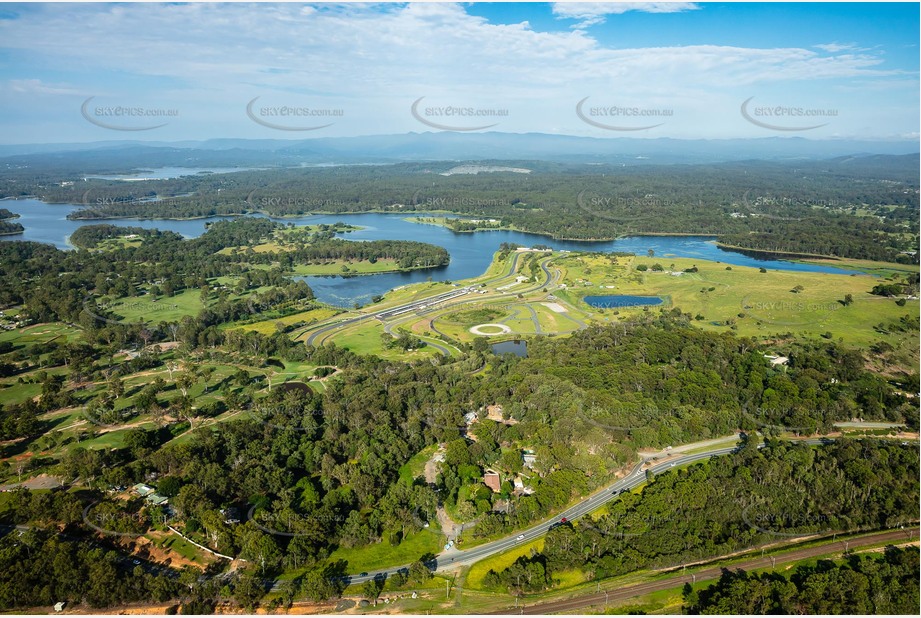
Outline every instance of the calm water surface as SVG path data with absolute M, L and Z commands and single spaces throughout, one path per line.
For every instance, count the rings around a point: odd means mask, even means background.
M 479 276 L 486 270 L 494 253 L 503 242 L 529 246 L 540 244 L 559 250 L 583 251 L 628 252 L 643 256 L 651 249 L 655 255 L 653 259 L 667 266 L 666 260 L 671 257 L 695 258 L 728 264 L 780 270 L 850 275 L 855 272 L 834 267 L 755 258 L 719 248 L 710 237 L 631 237 L 605 242 L 583 242 L 554 240 L 542 236 L 512 231 L 491 231 L 472 233 L 456 233 L 439 226 L 415 224 L 404 220 L 405 215 L 368 213 L 349 215 L 320 215 L 291 218 L 271 218 L 276 221 L 301 225 L 344 222 L 365 228 L 341 235 L 348 240 L 411 240 L 432 243 L 443 247 L 452 255 L 450 264 L 441 268 L 403 273 L 390 273 L 344 278 L 336 276 L 312 276 L 304 278 L 322 301 L 341 306 L 350 306 L 355 303 L 365 304 L 374 296 L 399 286 L 430 280 L 457 280 Z M 20 215 L 17 221 L 25 227 L 24 234 L 0 237 L 0 241 L 26 240 L 49 243 L 63 249 L 73 248 L 68 244 L 68 237 L 82 225 L 103 223 L 174 231 L 188 238 L 197 237 L 204 232 L 208 223 L 232 217 L 212 217 L 187 221 L 122 219 L 83 221 L 67 220 L 67 215 L 81 206 L 46 203 L 34 199 L 0 201 L 0 205 Z
M 611 308 L 641 306 L 653 306 L 662 304 L 663 300 L 659 297 L 651 296 L 617 295 L 602 295 L 600 296 L 584 296 L 583 301 L 593 307 L 600 308 Z
M 493 353 L 499 355 L 507 353 L 510 353 L 520 357 L 527 357 L 527 343 L 524 341 L 506 341 L 500 343 L 494 344 L 490 347 Z

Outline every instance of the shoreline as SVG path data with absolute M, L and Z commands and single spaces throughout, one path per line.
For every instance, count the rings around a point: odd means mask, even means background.
M 830 256 L 822 254 L 816 254 L 758 249 L 754 249 L 732 245 L 721 243 L 717 241 L 716 245 L 722 249 L 734 251 L 742 253 L 745 252 L 775 256 L 782 258 L 797 259 L 818 259 L 837 262 L 848 259 L 835 256 Z
M 72 218 L 68 215 L 67 220 L 89 225 L 104 221 L 193 221 L 212 218 L 219 219 L 229 219 L 257 215 L 279 220 L 340 215 L 344 217 L 368 214 L 401 215 L 403 220 L 417 225 L 435 225 L 459 234 L 471 234 L 479 232 L 504 231 L 515 232 L 567 242 L 588 243 L 606 243 L 632 237 L 694 237 L 718 239 L 721 234 L 711 233 L 667 232 L 634 232 L 614 237 L 592 238 L 576 238 L 557 236 L 550 232 L 531 231 L 507 226 L 496 228 L 480 228 L 472 230 L 454 230 L 442 223 L 418 221 L 426 215 L 453 216 L 462 219 L 464 215 L 448 211 L 431 210 L 419 212 L 403 212 L 393 209 L 378 209 L 342 212 L 314 211 L 298 214 L 273 215 L 261 210 L 238 213 L 227 213 L 186 217 L 141 216 L 134 215 L 112 216 L 96 218 Z M 713 243 L 722 250 L 739 253 L 750 257 L 799 262 L 820 261 L 827 265 L 847 263 L 856 258 L 850 258 L 818 254 L 749 248 L 720 242 Z M 0 197 L 0 201 L 11 201 L 35 199 L 49 205 L 64 205 L 79 209 L 87 206 L 65 202 L 46 202 L 36 196 Z M 883 262 L 903 269 L 907 265 L 897 262 Z M 7 236 L 20 234 L 24 232 L 3 233 Z M 359 230 L 363 227 L 350 224 Z M 312 225 L 307 221 L 303 225 Z M 402 272 L 398 270 L 385 272 Z M 861 269 L 852 266 L 856 271 Z

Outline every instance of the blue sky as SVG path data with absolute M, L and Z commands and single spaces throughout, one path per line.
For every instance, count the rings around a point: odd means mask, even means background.
M 814 139 L 919 139 L 919 5 L 915 3 L 452 3 L 362 4 L 0 4 L 0 143 L 82 142 L 121 139 L 172 141 L 227 137 L 292 139 L 447 130 L 491 130 L 610 137 L 704 139 L 792 136 Z

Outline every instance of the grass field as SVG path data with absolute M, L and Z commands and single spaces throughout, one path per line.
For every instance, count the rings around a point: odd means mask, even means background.
M 428 553 L 436 554 L 443 550 L 444 536 L 432 527 L 409 535 L 398 545 L 394 547 L 385 540 L 373 545 L 350 548 L 339 547 L 330 556 L 330 561 L 344 560 L 348 562 L 348 572 L 353 573 L 399 566 L 411 563 Z
M 916 323 L 919 315 L 919 302 L 911 301 L 901 308 L 892 300 L 868 294 L 878 279 L 865 275 L 843 275 L 772 270 L 762 273 L 756 268 L 733 266 L 728 270 L 726 264 L 679 258 L 635 258 L 631 268 L 618 270 L 618 277 L 611 278 L 597 258 L 591 259 L 574 255 L 555 259 L 554 264 L 566 270 L 564 278 L 570 289 L 558 295 L 575 301 L 588 294 L 656 295 L 670 300 L 669 305 L 704 319 L 694 322 L 698 327 L 715 330 L 731 329 L 741 336 L 768 336 L 781 333 L 800 334 L 813 337 L 831 333 L 831 338 L 862 346 L 884 339 L 896 347 L 904 345 L 906 338 L 916 340 L 917 334 L 903 335 L 877 332 L 874 328 L 877 324 L 897 321 L 905 314 Z M 698 272 L 672 276 L 667 272 L 637 271 L 634 267 L 640 264 L 650 266 L 657 261 L 667 269 L 673 264 L 678 272 L 696 265 Z M 593 309 L 600 316 L 622 318 L 642 312 L 643 308 Z M 841 303 L 846 294 L 851 294 L 854 302 L 847 307 Z M 616 288 L 598 288 L 602 283 Z M 799 292 L 792 291 L 798 286 L 803 286 Z
M 386 359 L 403 360 L 413 360 L 430 357 L 439 353 L 435 348 L 428 346 L 408 352 L 398 348 L 385 348 L 383 341 L 384 328 L 382 324 L 375 320 L 367 320 L 361 323 L 351 326 L 341 331 L 336 331 L 326 339 L 334 340 L 337 346 L 348 349 L 358 354 L 373 354 Z
M 540 538 L 515 548 L 496 554 L 478 562 L 471 566 L 466 578 L 465 587 L 476 590 L 487 590 L 483 584 L 486 574 L 491 570 L 499 572 L 509 567 L 520 557 L 530 555 L 532 551 L 539 552 L 543 549 L 544 539 Z
M 82 331 L 77 328 L 58 322 L 52 323 L 41 323 L 9 331 L 5 330 L 0 331 L 0 342 L 7 341 L 11 342 L 16 346 L 23 346 L 27 348 L 37 343 L 46 343 L 53 340 L 63 340 L 70 341 L 76 338 Z
M 188 315 L 195 315 L 203 308 L 200 289 L 188 289 L 169 297 L 163 296 L 156 298 L 150 295 L 133 298 L 122 298 L 108 304 L 104 307 L 118 316 L 123 321 L 127 323 L 142 321 L 157 323 L 162 322 L 177 321 Z
M 399 477 L 404 482 L 411 485 L 416 478 L 421 477 L 424 473 L 424 469 L 426 462 L 430 459 L 437 449 L 437 445 L 430 445 L 415 455 L 399 469 Z
M 401 268 L 396 260 L 388 259 L 380 259 L 373 263 L 368 261 L 334 260 L 322 263 L 297 264 L 292 272 L 297 275 L 339 275 L 351 273 L 366 274 L 401 271 Z
M 306 311 L 297 313 L 283 317 L 255 322 L 236 327 L 242 330 L 251 331 L 255 331 L 265 335 L 270 335 L 277 332 L 277 326 L 281 324 L 286 326 L 300 322 L 312 323 L 319 322 L 326 320 L 338 314 L 340 310 L 329 307 L 318 307 Z

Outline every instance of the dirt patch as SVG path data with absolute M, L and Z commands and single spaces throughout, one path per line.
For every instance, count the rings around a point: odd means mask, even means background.
M 558 303 L 547 302 L 540 303 L 555 313 L 566 313 L 567 309 Z
M 144 536 L 133 539 L 134 547 L 133 554 L 143 557 L 147 560 L 166 566 L 173 568 L 181 568 L 187 566 L 198 568 L 204 568 L 201 563 L 188 559 L 172 549 L 165 549 L 154 544 L 150 538 Z M 149 536 L 161 541 L 174 536 L 170 533 L 158 532 L 148 532 Z M 209 553 L 206 559 L 203 553 L 203 561 L 207 563 L 213 562 Z
M 29 490 L 48 489 L 58 488 L 63 486 L 61 479 L 46 474 L 42 474 L 38 476 L 19 483 L 0 486 L 0 491 L 6 491 L 21 486 Z

